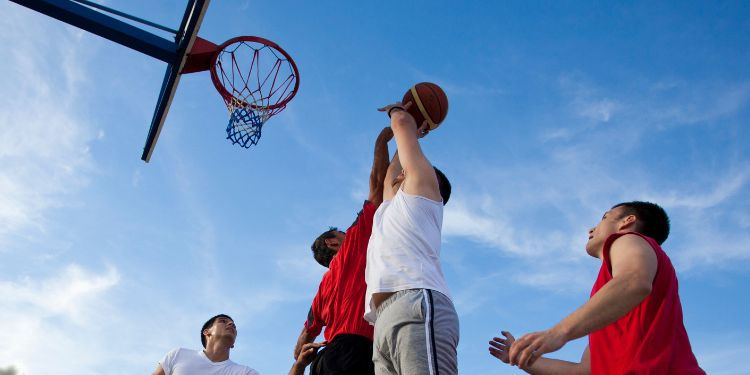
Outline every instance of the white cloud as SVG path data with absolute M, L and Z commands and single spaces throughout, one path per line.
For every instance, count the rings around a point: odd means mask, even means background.
M 22 228 L 33 226 L 43 230 L 46 210 L 63 205 L 65 197 L 88 183 L 86 175 L 92 166 L 89 143 L 92 138 L 84 117 L 79 115 L 76 106 L 77 93 L 86 84 L 81 57 L 76 51 L 83 49 L 80 33 L 73 33 L 61 27 L 45 27 L 38 23 L 39 15 L 20 10 L 17 5 L 6 3 L 1 6 L 6 17 L 0 18 L 0 26 L 5 32 L 0 35 L 0 43 L 14 47 L 0 49 L 0 59 L 8 69 L 3 74 L 6 83 L 0 89 L 0 95 L 4 98 L 0 103 L 0 243 L 6 240 L 8 235 Z M 63 74 L 50 74 L 51 70 Z
M 103 355 L 111 338 L 103 328 L 110 319 L 107 293 L 120 282 L 120 276 L 116 268 L 108 267 L 100 272 L 94 272 L 73 264 L 66 267 L 57 274 L 44 279 L 34 279 L 27 277 L 17 281 L 0 280 L 0 300 L 4 306 L 0 313 L 0 358 L 17 367 L 23 374 L 78 374 L 95 373 L 86 369 L 106 361 Z M 39 353 L 44 353 L 42 361 Z
M 536 225 L 517 224 L 510 218 L 517 216 L 522 222 L 524 213 L 506 202 L 492 200 L 487 195 L 476 200 L 468 200 L 464 197 L 459 196 L 453 198 L 447 207 L 444 217 L 443 234 L 446 238 L 453 237 L 462 237 L 498 250 L 500 254 L 522 260 L 522 266 L 517 269 L 507 271 L 507 277 L 519 284 L 560 291 L 577 291 L 587 288 L 591 281 L 585 278 L 590 273 L 585 271 L 592 268 L 592 264 L 584 262 L 587 256 L 583 250 L 582 233 L 563 233 L 559 229 L 568 226 L 564 222 L 558 228 L 546 227 L 541 222 Z M 545 205 L 541 195 L 537 205 Z M 478 279 L 470 284 L 476 288 Z M 539 207 L 526 206 L 531 211 Z M 499 197 L 506 192 L 498 192 Z
M 725 201 L 738 193 L 745 184 L 750 176 L 750 168 L 723 178 L 718 178 L 715 186 L 711 187 L 705 193 L 695 194 L 686 194 L 675 191 L 672 191 L 664 195 L 655 193 L 653 200 L 661 203 L 664 207 L 696 209 L 705 209 L 713 207 Z

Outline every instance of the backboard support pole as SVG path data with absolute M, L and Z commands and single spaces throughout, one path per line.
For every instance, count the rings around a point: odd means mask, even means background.
M 174 42 L 141 29 L 123 21 L 71 0 L 10 0 L 20 5 L 84 30 L 162 61 L 168 64 L 142 155 L 141 160 L 149 162 L 174 96 L 182 71 L 198 32 L 210 0 L 189 0 L 179 29 Z
M 69 0 L 10 0 L 13 2 L 43 14 L 84 30 L 168 63 L 173 63 L 177 56 L 178 44 L 138 28 L 125 22 Z

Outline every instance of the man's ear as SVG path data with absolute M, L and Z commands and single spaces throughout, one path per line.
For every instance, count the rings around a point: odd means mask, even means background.
M 206 338 L 206 340 L 207 342 L 210 335 L 210 328 L 208 328 L 202 331 L 203 334 Z
M 629 214 L 620 219 L 619 226 L 618 230 L 621 231 L 627 229 L 631 230 L 635 230 L 635 226 L 637 222 L 637 219 L 635 215 L 631 214 Z
M 324 242 L 327 247 L 332 248 L 336 245 L 338 244 L 338 240 L 335 237 L 333 238 L 324 239 Z

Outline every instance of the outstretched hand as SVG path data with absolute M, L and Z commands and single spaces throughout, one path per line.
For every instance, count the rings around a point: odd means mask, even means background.
M 564 336 L 553 329 L 544 331 L 531 333 L 524 336 L 514 342 L 509 351 L 509 356 L 510 364 L 525 368 L 533 364 L 541 355 L 559 350 L 567 341 Z
M 296 359 L 295 365 L 303 367 L 307 367 L 315 358 L 319 348 L 324 347 L 328 343 L 325 341 L 322 342 L 314 343 L 307 343 L 302 346 L 300 351 Z
M 492 341 L 489 342 L 490 347 L 488 348 L 490 355 L 494 356 L 504 363 L 509 364 L 509 353 L 512 346 L 515 340 L 514 336 L 509 332 L 505 331 L 501 331 L 502 335 L 506 338 L 493 337 Z
M 377 111 L 386 112 L 390 118 L 393 111 L 403 112 L 407 115 L 413 119 L 413 117 L 409 114 L 407 110 L 414 104 L 410 101 L 405 104 L 398 102 L 377 109 L 379 110 Z M 418 139 L 425 137 L 430 131 L 429 123 L 425 119 L 421 124 L 417 124 L 417 132 L 416 134 Z

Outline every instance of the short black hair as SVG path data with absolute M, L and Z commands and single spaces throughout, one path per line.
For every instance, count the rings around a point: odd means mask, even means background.
M 448 201 L 451 194 L 451 185 L 448 179 L 442 171 L 435 167 L 433 167 L 436 173 L 438 180 L 439 188 L 442 199 L 444 206 Z
M 219 314 L 207 320 L 204 324 L 201 329 L 201 341 L 204 348 L 206 348 L 206 345 L 207 341 L 205 336 L 203 333 L 203 331 L 213 326 L 214 323 L 216 319 L 221 318 L 226 318 L 233 321 L 233 319 L 229 316 L 225 314 Z
M 653 238 L 660 246 L 667 238 L 670 231 L 670 223 L 668 215 L 663 208 L 656 204 L 649 202 L 637 201 L 619 203 L 611 208 L 623 207 L 623 217 L 626 215 L 635 215 L 636 219 L 635 231 L 644 235 Z
M 331 248 L 326 245 L 325 240 L 335 238 L 335 233 L 340 232 L 337 227 L 329 227 L 329 229 L 316 238 L 311 247 L 314 259 L 320 264 L 325 267 L 328 268 L 331 261 L 336 254 L 336 250 Z

